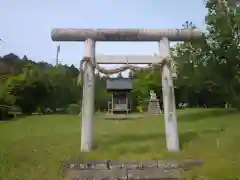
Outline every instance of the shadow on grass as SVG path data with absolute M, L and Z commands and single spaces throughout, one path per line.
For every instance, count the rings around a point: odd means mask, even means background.
M 184 122 L 184 121 L 191 122 L 195 122 L 201 120 L 207 120 L 215 117 L 219 117 L 228 116 L 229 114 L 233 114 L 238 113 L 238 111 L 231 109 L 233 110 L 217 109 L 211 109 L 213 110 L 205 111 L 200 111 L 192 113 L 186 114 L 181 114 L 178 116 L 179 120 L 179 121 Z
M 203 131 L 199 132 L 192 131 L 188 132 L 182 133 L 179 135 L 180 143 L 180 148 L 182 149 L 184 146 L 185 145 L 187 144 L 193 140 L 198 138 L 200 134 L 205 134 L 203 135 L 207 134 L 216 133 L 220 133 L 225 131 L 225 129 L 221 128 L 217 128 L 219 129 L 207 129 Z
M 133 135 L 127 134 L 129 135 L 114 136 L 110 138 L 107 136 L 101 138 L 104 146 L 112 146 L 124 143 L 125 144 L 139 143 L 140 141 L 143 145 L 144 144 L 151 141 L 160 142 L 164 142 L 166 141 L 166 137 L 164 133 L 159 133 L 161 134 L 143 134 Z M 215 133 L 223 132 L 224 130 L 223 128 L 219 128 L 217 129 L 207 129 L 203 131 L 199 132 L 192 131 L 180 133 L 179 135 L 180 145 L 181 150 L 185 145 L 194 140 L 197 139 L 200 134 L 204 134 Z M 97 149 L 99 147 L 100 143 L 95 142 L 93 146 L 95 148 L 93 149 Z
M 137 135 L 133 134 L 130 134 L 126 135 L 114 135 L 110 137 L 106 135 L 102 137 L 101 138 L 101 142 L 95 142 L 93 146 L 95 150 L 103 146 L 105 147 L 108 146 L 108 147 L 115 146 L 119 144 L 127 144 L 131 145 L 133 143 L 137 143 L 142 142 L 143 144 L 147 141 L 151 141 L 160 140 L 163 138 L 164 138 L 164 134 L 139 134 Z
M 161 133 L 162 134 L 154 134 L 136 135 L 124 135 L 112 137 L 110 138 L 105 137 L 103 138 L 107 140 L 104 140 L 104 146 L 112 146 L 124 143 L 127 144 L 137 143 L 141 142 L 143 145 L 150 141 L 161 142 L 161 141 L 165 143 L 165 134 Z M 180 147 L 181 147 L 194 139 L 195 139 L 198 137 L 198 133 L 194 132 L 185 132 L 187 133 L 183 133 L 179 134 L 180 142 Z M 100 144 L 96 143 L 94 145 L 94 149 L 97 149 Z
M 184 132 L 186 133 L 182 133 L 179 135 L 179 139 L 180 143 L 179 141 L 180 147 L 181 150 L 183 148 L 185 144 L 187 144 L 191 141 L 197 138 L 198 138 L 199 134 L 196 132 Z

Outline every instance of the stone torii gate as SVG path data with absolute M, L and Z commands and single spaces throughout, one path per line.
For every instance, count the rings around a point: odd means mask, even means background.
M 87 152 L 92 150 L 92 139 L 93 129 L 92 125 L 94 110 L 94 86 L 95 82 L 94 77 L 94 70 L 93 65 L 99 64 L 153 64 L 162 63 L 162 86 L 164 109 L 165 130 L 167 146 L 168 151 L 173 152 L 179 152 L 179 141 L 176 111 L 174 91 L 171 66 L 169 64 L 166 59 L 170 60 L 170 41 L 189 41 L 201 38 L 202 34 L 199 30 L 195 29 L 70 29 L 54 28 L 51 35 L 53 41 L 84 41 L 84 57 L 90 59 L 92 63 L 84 62 L 83 87 L 82 119 L 81 144 L 81 151 Z M 113 57 L 109 56 L 105 56 L 95 57 L 95 41 L 152 41 L 159 42 L 159 52 L 161 57 L 145 56 L 134 56 L 130 57 L 116 56 Z

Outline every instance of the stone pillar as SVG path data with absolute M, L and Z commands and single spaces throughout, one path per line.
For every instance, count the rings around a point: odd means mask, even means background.
M 164 110 L 165 130 L 166 136 L 167 148 L 169 152 L 178 152 L 179 150 L 179 141 L 178 130 L 176 112 L 175 98 L 174 93 L 174 89 L 172 77 L 172 72 L 170 63 L 168 66 L 167 64 L 163 66 L 162 71 L 162 86 L 163 98 Z M 159 43 L 159 46 L 160 56 L 166 57 L 170 57 L 170 43 L 168 39 L 166 38 L 162 38 Z
M 154 115 L 158 115 L 162 113 L 160 108 L 160 104 L 158 99 L 157 98 L 156 93 L 155 93 L 152 91 L 150 91 L 150 97 L 148 107 L 148 113 Z
M 91 65 L 90 63 L 86 62 L 84 64 L 83 86 L 82 110 L 82 117 L 81 142 L 81 151 L 86 152 L 88 152 L 92 150 L 93 127 L 93 123 L 94 105 L 94 88 L 95 82 L 94 69 Z M 94 62 L 95 60 L 95 43 L 96 42 L 91 39 L 87 39 L 85 40 L 84 49 L 84 56 L 87 57 L 91 57 Z

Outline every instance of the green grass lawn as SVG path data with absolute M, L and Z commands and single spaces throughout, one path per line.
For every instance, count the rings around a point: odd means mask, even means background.
M 119 159 L 123 160 L 136 159 L 176 159 L 199 158 L 205 161 L 204 166 L 192 169 L 188 174 L 189 177 L 197 176 L 202 176 L 206 179 L 226 180 L 232 177 L 240 177 L 240 114 L 236 112 L 223 109 L 190 109 L 178 111 L 178 119 L 181 148 L 181 153 L 167 153 L 166 148 L 163 116 L 151 117 L 141 119 L 117 121 L 115 120 L 104 120 L 100 118 L 96 118 L 94 122 L 94 144 L 95 150 L 90 153 L 80 153 L 80 121 L 78 116 L 60 115 L 31 116 L 12 121 L 4 122 L 0 122 L 0 180 L 60 180 L 60 166 L 62 161 L 72 159 Z

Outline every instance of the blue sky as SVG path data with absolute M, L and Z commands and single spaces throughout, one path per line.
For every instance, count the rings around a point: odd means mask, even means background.
M 71 64 L 78 65 L 83 53 L 83 42 L 52 42 L 50 37 L 51 29 L 56 27 L 69 28 L 180 28 L 184 21 L 189 20 L 196 24 L 199 29 L 204 29 L 204 19 L 207 11 L 204 6 L 204 0 L 67 0 L 43 0 L 39 1 L 27 0 L 0 0 L 0 38 L 6 42 L 0 44 L 0 56 L 10 53 L 14 53 L 21 57 L 26 54 L 31 59 L 37 61 L 44 61 L 55 64 L 56 47 L 59 43 L 61 46 L 61 51 L 59 57 L 63 64 Z M 158 47 L 156 43 L 144 42 L 98 42 L 96 52 L 98 54 L 158 54 Z

